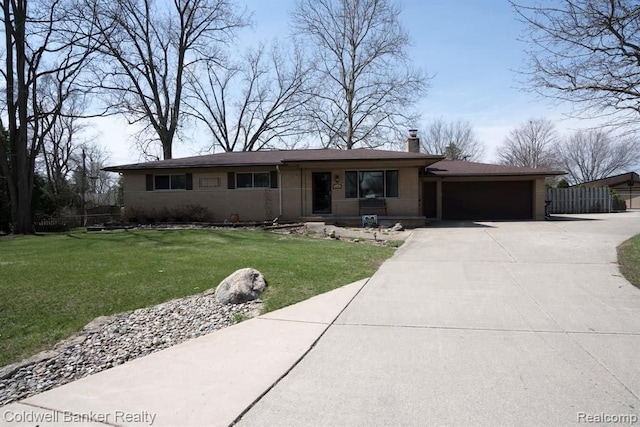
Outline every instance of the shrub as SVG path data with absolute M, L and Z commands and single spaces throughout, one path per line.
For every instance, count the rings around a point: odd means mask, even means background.
M 213 220 L 213 216 L 211 212 L 206 208 L 202 206 L 198 205 L 189 205 L 185 207 L 188 218 L 190 218 L 190 221 L 197 222 L 209 222 Z
M 163 208 L 159 210 L 153 209 L 149 211 L 135 208 L 125 208 L 123 216 L 123 221 L 133 223 L 149 224 L 158 223 L 176 223 L 199 222 L 211 222 L 213 219 L 213 214 L 205 207 L 198 205 L 188 205 L 175 208 Z
M 123 222 L 127 222 L 134 223 L 145 222 L 142 218 L 143 214 L 143 212 L 135 208 L 123 208 L 121 218 Z
M 612 198 L 612 210 L 615 211 L 626 211 L 627 207 L 626 202 L 620 195 L 619 196 L 615 190 L 611 190 Z

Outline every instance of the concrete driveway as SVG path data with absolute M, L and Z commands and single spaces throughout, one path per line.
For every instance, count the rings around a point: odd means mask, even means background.
M 463 224 L 417 230 L 395 256 L 380 268 L 301 362 L 252 407 L 239 421 L 240 426 L 379 425 L 506 425 L 639 424 L 640 409 L 640 291 L 621 277 L 616 262 L 615 246 L 640 231 L 640 212 L 609 215 L 577 216 L 565 221 Z

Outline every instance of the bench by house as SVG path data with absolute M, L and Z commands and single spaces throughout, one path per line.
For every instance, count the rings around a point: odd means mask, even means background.
M 359 215 L 377 215 L 386 216 L 386 199 L 382 198 L 364 198 L 359 200 Z

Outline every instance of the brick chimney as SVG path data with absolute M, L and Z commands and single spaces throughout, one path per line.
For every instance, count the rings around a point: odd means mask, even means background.
M 417 136 L 418 129 L 410 129 L 409 132 L 409 136 L 406 141 L 405 144 L 405 151 L 408 152 L 415 153 L 419 153 L 420 151 L 420 140 Z

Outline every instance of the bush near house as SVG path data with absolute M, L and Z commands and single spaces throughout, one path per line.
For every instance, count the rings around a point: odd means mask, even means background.
M 189 205 L 171 209 L 165 208 L 157 210 L 145 210 L 133 208 L 126 208 L 122 218 L 124 222 L 144 224 L 163 223 L 176 223 L 199 222 L 211 222 L 213 219 L 213 214 L 205 207 L 198 205 Z
M 615 190 L 611 190 L 612 198 L 612 210 L 615 211 L 626 211 L 627 207 L 626 202 L 620 195 L 619 196 Z

